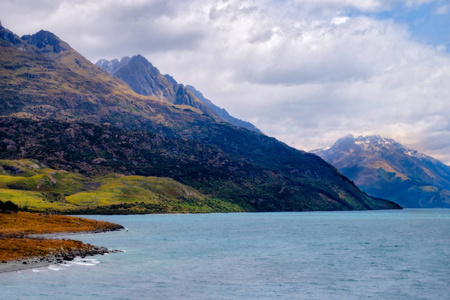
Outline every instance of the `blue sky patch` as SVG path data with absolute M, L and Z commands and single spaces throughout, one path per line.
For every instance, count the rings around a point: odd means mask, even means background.
M 409 6 L 402 2 L 398 2 L 389 10 L 374 14 L 368 14 L 378 19 L 392 19 L 394 22 L 408 26 L 412 38 L 421 43 L 428 44 L 435 46 L 445 46 L 447 52 L 450 52 L 450 1 L 435 1 L 418 5 Z

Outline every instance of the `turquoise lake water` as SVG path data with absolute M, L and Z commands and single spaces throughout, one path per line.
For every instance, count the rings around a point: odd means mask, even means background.
M 114 222 L 127 226 L 128 231 L 70 236 L 71 238 L 112 249 L 122 249 L 127 252 L 94 257 L 62 265 L 10 273 L 0 274 L 0 299 L 450 299 L 450 209 L 406 209 L 401 211 L 266 213 L 116 216 L 88 216 L 92 218 Z

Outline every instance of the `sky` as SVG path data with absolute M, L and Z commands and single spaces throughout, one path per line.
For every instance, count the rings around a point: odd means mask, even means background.
M 54 33 L 94 63 L 101 58 L 111 59 L 140 54 L 145 57 L 164 74 L 170 74 L 180 83 L 193 85 L 215 104 L 226 109 L 231 115 L 251 122 L 264 132 L 296 148 L 307 151 L 332 145 L 339 138 L 349 134 L 356 136 L 375 134 L 389 138 L 450 164 L 450 0 L 188 0 L 1 0 L 0 5 L 0 19 L 5 27 L 19 35 L 31 34 L 43 29 Z

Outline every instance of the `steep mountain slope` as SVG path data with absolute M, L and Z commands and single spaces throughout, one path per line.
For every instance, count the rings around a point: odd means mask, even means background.
M 343 174 L 355 182 L 361 189 L 374 196 L 392 200 L 405 207 L 450 207 L 450 167 L 433 158 L 406 147 L 390 139 L 382 138 L 378 136 L 361 136 L 354 138 L 351 134 L 338 140 L 331 148 L 313 151 L 340 170 Z
M 44 32 L 22 38 L 12 35 L 17 43 L 10 42 L 12 33 L 0 27 L 0 35 L 9 37 L 0 41 L 0 114 L 0 158 L 9 159 L 35 158 L 54 169 L 78 172 L 92 177 L 113 172 L 129 175 L 160 176 L 168 177 L 190 186 L 205 194 L 238 204 L 247 210 L 268 211 L 293 210 L 337 210 L 399 208 L 394 203 L 373 199 L 363 193 L 333 167 L 314 155 L 293 149 L 272 138 L 218 121 L 209 115 L 191 106 L 176 105 L 167 101 L 160 101 L 157 97 L 138 95 L 122 82 L 88 61 L 53 34 Z
M 192 86 L 188 85 L 186 85 L 186 89 L 188 90 L 200 100 L 208 106 L 217 116 L 233 125 L 253 131 L 258 133 L 262 133 L 259 129 L 249 122 L 238 119 L 230 115 L 229 114 L 226 110 L 217 106 L 212 102 L 208 99 L 203 96 L 203 94 Z
M 253 124 L 230 116 L 227 111 L 213 104 L 210 100 L 205 98 L 200 92 L 193 87 L 180 84 L 170 75 L 164 75 L 146 59 L 142 55 L 138 55 L 131 58 L 125 57 L 119 61 L 116 59 L 110 61 L 102 59 L 95 64 L 111 74 L 122 80 L 126 83 L 137 93 L 143 95 L 151 95 L 178 105 L 187 105 L 199 109 L 203 112 L 211 116 L 215 116 L 233 125 L 261 133 Z
M 16 44 L 0 39 L 0 75 L 2 79 L 0 83 L 0 111 L 2 115 L 31 116 L 38 118 L 50 118 L 65 121 L 82 121 L 100 123 L 110 123 L 116 126 L 129 129 L 147 127 L 166 131 L 183 129 L 193 120 L 202 119 L 207 121 L 210 117 L 202 115 L 201 111 L 190 108 L 188 113 L 184 111 L 187 107 L 172 105 L 155 97 L 145 97 L 137 94 L 121 81 L 96 67 L 67 44 L 51 33 L 43 31 L 31 36 L 24 36 L 22 40 L 1 26 L 0 36 L 15 36 Z

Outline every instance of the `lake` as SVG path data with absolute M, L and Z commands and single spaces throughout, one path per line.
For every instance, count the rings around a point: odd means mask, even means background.
M 68 264 L 11 273 L 0 274 L 1 299 L 251 299 L 450 299 L 450 209 L 405 209 L 405 210 L 342 212 L 256 213 L 177 215 L 91 216 L 87 217 L 122 224 L 128 231 L 69 236 L 89 243 L 114 249 L 121 249 L 127 252 L 92 257 L 86 260 L 78 260 Z

